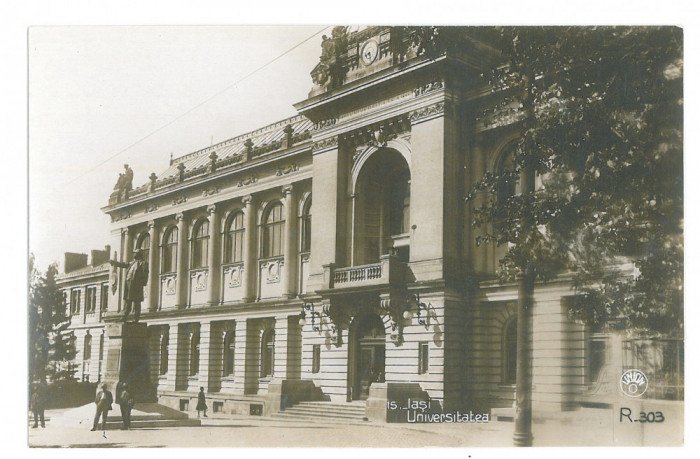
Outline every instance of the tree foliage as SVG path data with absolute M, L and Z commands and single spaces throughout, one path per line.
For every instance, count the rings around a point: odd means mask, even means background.
M 76 355 L 74 335 L 68 329 L 70 322 L 70 318 L 67 313 L 63 294 L 56 284 L 56 278 L 58 271 L 56 264 L 50 265 L 44 275 L 40 274 L 35 265 L 33 254 L 29 261 L 29 298 L 28 307 L 29 381 L 62 381 L 74 379 L 75 367 L 72 361 Z
M 682 334 L 683 316 L 683 187 L 682 172 L 683 78 L 682 31 L 674 27 L 510 27 L 493 29 L 493 42 L 503 55 L 502 64 L 484 75 L 495 92 L 515 102 L 521 133 L 513 148 L 513 166 L 486 173 L 467 198 L 482 197 L 482 204 L 475 207 L 473 225 L 482 229 L 477 242 L 509 246 L 498 271 L 503 279 L 514 279 L 531 268 L 542 281 L 565 272 L 571 273 L 578 294 L 570 309 L 573 316 L 595 325 L 624 321 L 626 327 L 662 334 Z M 538 178 L 535 192 L 505 196 L 501 191 L 517 182 L 526 162 L 531 161 Z

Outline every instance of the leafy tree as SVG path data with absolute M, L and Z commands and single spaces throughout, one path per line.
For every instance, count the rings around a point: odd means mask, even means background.
M 682 149 L 683 100 L 682 89 L 682 31 L 674 27 L 508 27 L 489 30 L 494 46 L 503 52 L 503 64 L 484 75 L 497 93 L 516 102 L 521 134 L 514 148 L 513 166 L 487 173 L 474 187 L 468 199 L 481 195 L 484 203 L 475 209 L 474 225 L 483 229 L 476 243 L 508 244 L 506 256 L 500 261 L 499 275 L 505 279 L 514 279 L 530 273 L 543 281 L 568 271 L 579 294 L 571 308 L 572 315 L 596 326 L 624 322 L 625 327 L 650 334 L 683 335 L 683 208 Z M 512 187 L 529 168 L 537 172 L 537 186 L 503 198 L 501 191 Z
M 35 265 L 35 260 L 32 254 L 29 261 L 29 298 L 28 323 L 29 355 L 28 376 L 30 381 L 65 381 L 74 379 L 75 366 L 72 362 L 76 355 L 74 335 L 68 329 L 70 322 L 70 318 L 67 313 L 63 294 L 56 284 L 56 278 L 58 271 L 56 264 L 50 265 L 44 275 L 40 274 Z

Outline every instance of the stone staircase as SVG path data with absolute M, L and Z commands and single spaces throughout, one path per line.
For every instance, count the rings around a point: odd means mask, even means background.
M 201 419 L 189 418 L 188 414 L 179 411 L 156 403 L 137 403 L 132 410 L 131 417 L 131 429 L 194 426 L 201 426 Z M 84 406 L 68 410 L 53 420 L 55 424 L 84 425 L 87 429 L 91 428 L 95 413 L 95 404 L 89 404 Z M 109 413 L 106 424 L 106 430 L 116 430 L 122 428 L 122 421 L 118 405 L 113 404 L 113 408 Z M 97 428 L 101 428 L 101 423 Z
M 323 401 L 300 402 L 277 413 L 270 417 L 276 419 L 295 420 L 328 423 L 346 424 L 367 423 L 368 421 L 365 414 L 366 404 L 364 401 L 359 401 L 343 403 Z

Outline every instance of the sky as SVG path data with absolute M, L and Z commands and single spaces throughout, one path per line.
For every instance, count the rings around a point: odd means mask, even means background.
M 320 57 L 322 35 L 330 33 L 330 28 L 314 26 L 117 27 L 33 27 L 29 29 L 29 248 L 42 268 L 55 261 L 62 264 L 64 251 L 87 253 L 108 243 L 110 219 L 102 211 L 125 162 L 134 170 L 134 187 L 146 183 L 151 172 L 160 173 L 168 167 L 170 155 L 177 157 L 296 114 L 292 104 L 305 99 L 312 86 L 310 72 Z M 238 84 L 233 84 L 300 43 L 298 47 Z

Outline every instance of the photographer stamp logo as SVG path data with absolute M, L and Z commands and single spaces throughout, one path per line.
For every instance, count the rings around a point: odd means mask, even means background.
M 648 379 L 642 371 L 634 369 L 630 369 L 623 373 L 620 380 L 620 388 L 624 394 L 630 397 L 639 397 L 646 392 L 648 385 Z

